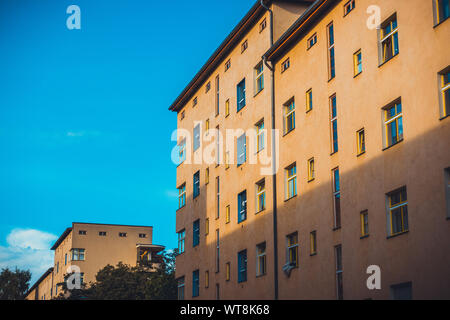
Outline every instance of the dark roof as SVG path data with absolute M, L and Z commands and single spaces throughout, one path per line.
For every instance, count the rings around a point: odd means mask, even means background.
M 249 11 L 215 51 L 212 55 L 171 105 L 168 110 L 175 111 L 179 111 L 184 104 L 191 98 L 196 90 L 203 85 L 204 82 L 234 47 L 243 37 L 248 30 L 256 23 L 266 10 L 261 5 L 261 1 L 257 0 L 256 2 Z M 308 3 L 314 0 L 283 0 L 286 2 Z M 263 0 L 269 6 L 274 0 Z
M 66 229 L 63 233 L 57 240 L 51 248 L 51 250 L 56 250 L 56 249 L 61 243 L 68 235 L 72 230 L 72 227 L 68 227 L 70 228 L 66 228 Z
M 52 273 L 54 268 L 52 267 L 50 267 L 30 288 L 27 292 L 25 296 L 25 297 L 29 295 L 35 288 L 37 288 L 40 283 L 51 273 Z
M 320 17 L 324 13 L 331 7 L 339 2 L 338 0 L 316 0 L 288 29 L 274 44 L 264 55 L 265 58 L 270 61 L 276 61 L 284 53 L 295 45 L 298 41 L 310 28 Z

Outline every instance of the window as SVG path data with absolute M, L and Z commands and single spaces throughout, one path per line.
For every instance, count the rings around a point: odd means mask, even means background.
M 257 152 L 259 152 L 264 149 L 265 145 L 265 136 L 264 123 L 264 119 L 260 121 L 254 126 L 256 126 L 257 140 L 257 144 L 256 148 Z
M 355 76 L 359 75 L 362 71 L 362 54 L 361 49 L 354 53 L 353 57 L 354 67 L 354 76 Z
M 56 273 L 59 273 L 59 262 L 57 262 L 56 269 Z
M 441 109 L 441 113 L 442 117 L 446 117 L 450 115 L 450 66 L 446 71 L 442 72 L 439 74 L 441 86 L 441 104 L 442 108 Z
M 388 201 L 388 217 L 390 225 L 388 225 L 389 231 L 389 235 L 392 236 L 400 234 L 408 231 L 408 220 L 407 199 L 407 195 L 406 188 L 404 187 L 396 191 L 392 192 L 387 195 Z
M 262 32 L 266 27 L 267 23 L 265 17 L 260 24 L 259 27 L 259 32 Z
M 209 218 L 206 218 L 205 221 L 205 235 L 208 235 L 209 233 Z
M 231 214 L 230 205 L 227 205 L 226 208 L 226 219 L 225 219 L 227 224 L 230 223 L 231 218 Z
M 107 233 L 104 231 L 100 231 L 99 234 L 99 236 L 106 236 Z
M 335 51 L 334 32 L 334 28 L 333 23 L 331 23 L 327 26 L 328 44 L 328 66 L 329 80 L 333 79 L 335 76 Z
M 186 278 L 182 277 L 177 280 L 177 294 L 178 300 L 184 300 L 185 294 L 184 296 L 185 283 L 185 279 Z
M 310 234 L 310 255 L 314 255 L 317 254 L 317 240 L 316 231 L 312 231 Z
M 205 171 L 205 184 L 209 184 L 209 168 L 206 168 Z
M 219 115 L 220 109 L 220 93 L 219 95 L 220 89 L 220 79 L 218 74 L 215 79 L 215 83 L 216 95 L 215 99 L 216 109 L 216 116 Z
M 410 282 L 406 282 L 408 283 L 403 283 L 390 286 L 391 295 L 391 299 L 394 300 L 412 300 L 412 283 Z
M 244 132 L 237 140 L 237 165 L 238 167 L 246 162 L 246 136 Z
M 266 274 L 266 241 L 262 243 L 257 245 L 256 248 L 256 277 L 261 276 Z
M 355 0 L 351 0 L 347 2 L 346 2 L 344 6 L 344 16 L 345 16 L 351 12 L 355 7 Z
M 246 39 L 241 45 L 241 53 L 243 53 L 248 47 L 248 42 Z
M 226 281 L 229 281 L 231 277 L 230 262 L 227 262 L 226 265 Z
M 263 62 L 261 62 L 255 67 L 254 71 L 255 81 L 255 95 L 264 89 L 264 81 L 263 66 Z
M 199 245 L 200 237 L 200 220 L 197 220 L 193 222 L 193 247 L 195 247 Z
M 194 140 L 193 144 L 194 150 L 195 152 L 200 146 L 200 123 L 198 123 L 194 128 Z
M 313 100 L 312 89 L 309 89 L 306 93 L 306 112 L 308 112 L 312 110 L 313 108 Z
M 247 197 L 246 190 L 245 190 L 238 194 L 238 223 L 240 223 L 246 220 L 247 218 Z
M 218 283 L 216 283 L 216 300 L 220 300 L 220 284 Z
M 230 101 L 228 98 L 225 103 L 225 115 L 226 117 L 229 116 L 230 112 Z
M 307 49 L 309 49 L 317 43 L 317 34 L 315 33 L 314 35 L 310 37 L 307 41 Z
M 208 82 L 206 85 L 205 92 L 207 93 L 211 88 L 211 82 Z
M 238 283 L 241 283 L 247 281 L 247 250 L 243 250 L 238 253 Z
M 199 295 L 199 270 L 195 270 L 194 272 L 193 270 L 192 283 L 192 297 L 198 297 Z
M 184 229 L 178 232 L 178 253 L 181 254 L 185 252 L 185 229 Z
M 364 129 L 361 129 L 356 133 L 357 137 L 357 155 L 361 155 L 361 154 L 365 153 L 366 149 L 365 144 L 365 133 Z
M 218 124 L 216 127 L 216 132 L 215 130 L 216 136 L 215 135 L 216 144 L 216 167 L 220 165 L 221 161 L 221 143 L 220 128 Z
M 291 234 L 286 237 L 287 245 L 287 263 L 292 266 L 297 267 L 298 267 L 299 263 L 298 258 L 298 233 L 296 232 Z
M 220 215 L 220 178 L 218 175 L 216 178 L 216 219 L 219 219 Z
M 450 219 L 450 168 L 446 168 L 444 172 L 445 178 L 445 191 L 447 206 L 447 219 Z
M 198 99 L 196 96 L 193 100 L 193 107 L 195 107 L 198 103 Z
M 265 179 L 264 179 L 257 183 L 256 184 L 256 213 L 258 213 L 266 209 L 265 187 Z
M 127 237 L 127 233 L 123 232 L 120 232 L 119 235 L 119 237 Z
M 207 135 L 208 133 L 209 128 L 210 130 L 210 123 L 209 119 L 206 119 L 205 124 L 205 129 Z
M 330 106 L 331 136 L 331 152 L 332 154 L 337 152 L 338 150 L 338 142 L 337 121 L 337 106 L 336 95 L 334 95 L 330 97 Z
M 383 113 L 384 111 L 384 127 L 386 140 L 385 141 L 385 146 L 389 147 L 403 140 L 403 124 L 402 105 L 400 100 L 384 108 Z
M 286 199 L 290 199 L 295 196 L 297 195 L 297 176 L 296 165 L 295 163 L 285 169 L 286 173 Z
M 226 151 L 225 156 L 225 169 L 229 169 L 230 165 L 230 152 L 228 151 Z
M 205 288 L 209 288 L 209 271 L 206 271 L 205 274 Z
M 84 230 L 79 230 L 79 235 L 85 235 L 88 233 Z
M 186 159 L 186 139 L 182 139 L 184 140 L 181 140 L 179 144 L 178 143 L 179 157 L 180 163 L 184 162 Z
M 333 198 L 334 220 L 334 228 L 336 229 L 341 227 L 341 216 L 340 195 L 340 185 L 339 168 L 337 168 L 332 170 L 333 192 Z
M 361 233 L 361 237 L 365 237 L 369 235 L 368 215 L 368 211 L 367 210 L 360 212 Z
M 185 112 L 184 109 L 181 113 L 180 117 L 180 121 L 182 121 L 185 117 Z
M 230 59 L 226 61 L 225 66 L 225 73 L 229 68 L 230 70 L 231 64 L 231 60 Z
M 179 193 L 178 197 L 179 203 L 179 209 L 185 206 L 186 204 L 186 185 L 184 182 L 178 189 L 178 193 Z
M 85 249 L 81 249 L 75 248 L 71 250 L 71 260 L 74 261 L 84 261 L 85 259 Z
M 148 236 L 146 234 L 142 233 L 140 233 L 139 236 L 139 238 L 145 238 Z
M 308 182 L 310 182 L 314 180 L 315 178 L 315 165 L 314 158 L 310 158 L 307 163 L 308 167 Z
M 289 102 L 285 103 L 284 108 L 284 134 L 286 134 L 290 132 L 295 129 L 295 102 L 292 98 Z
M 68 256 L 66 252 L 65 257 L 65 265 L 67 265 L 67 264 L 68 258 L 67 260 Z
M 398 29 L 396 13 L 394 15 L 383 23 L 382 23 L 380 31 L 380 39 L 379 43 L 380 57 L 380 65 L 388 61 L 398 54 L 399 52 Z
M 246 98 L 245 94 L 246 90 L 245 87 L 245 77 L 237 86 L 237 112 L 238 112 L 243 108 L 245 107 L 246 103 Z
M 434 0 L 435 14 L 435 23 L 436 25 L 441 23 L 450 17 L 450 0 Z
M 216 229 L 216 254 L 215 252 L 216 258 L 216 273 L 220 271 L 220 236 L 219 229 Z
M 343 282 L 342 271 L 343 273 L 342 266 L 342 247 L 342 245 L 335 246 L 335 254 L 336 274 L 336 295 L 338 300 L 343 300 Z
M 193 197 L 194 199 L 199 196 L 200 192 L 200 171 L 197 171 L 193 176 Z
M 281 67 L 281 71 L 282 73 L 287 70 L 290 66 L 290 59 L 288 58 L 282 62 Z

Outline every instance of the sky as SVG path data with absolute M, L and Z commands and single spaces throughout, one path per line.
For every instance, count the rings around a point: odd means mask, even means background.
M 229 33 L 256 1 L 250 0 L 209 1 L 95 0 L 0 0 L 0 267 L 31 269 L 34 282 L 53 262 L 52 244 L 72 222 L 83 222 L 153 226 L 153 243 L 176 248 L 175 217 L 177 205 L 176 168 L 170 156 L 175 143 L 171 141 L 171 134 L 176 128 L 176 114 L 167 110 L 170 105 Z M 68 7 L 74 4 L 81 9 L 81 30 L 69 30 L 66 25 Z

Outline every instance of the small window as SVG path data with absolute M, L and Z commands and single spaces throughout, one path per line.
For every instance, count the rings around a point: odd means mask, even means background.
M 179 209 L 185 206 L 186 204 L 186 185 L 184 182 L 178 189 L 178 193 L 179 193 L 178 197 L 179 203 Z
M 439 76 L 440 87 L 441 99 L 440 98 L 441 104 L 441 116 L 442 118 L 446 117 L 450 115 L 450 67 L 447 67 L 445 71 L 440 72 L 438 76 Z
M 119 232 L 119 237 L 126 237 L 127 235 L 127 233 L 121 232 L 120 234 Z
M 194 199 L 199 196 L 200 192 L 200 171 L 198 171 L 194 174 L 193 179 L 193 197 Z
M 367 210 L 360 212 L 361 233 L 361 237 L 365 237 L 369 235 L 369 231 L 368 216 L 368 212 Z
M 385 147 L 389 147 L 394 145 L 403 140 L 403 122 L 402 105 L 400 100 L 389 105 L 383 109 L 384 115 L 384 121 Z
M 206 271 L 205 274 L 205 288 L 209 288 L 209 271 Z
M 450 168 L 446 168 L 444 171 L 445 185 L 445 194 L 447 206 L 447 212 L 446 216 L 450 221 Z
M 71 250 L 71 260 L 74 261 L 84 261 L 85 259 L 85 249 L 84 249 L 75 248 Z
M 404 187 L 396 191 L 387 194 L 388 208 L 388 220 L 390 225 L 388 225 L 389 232 L 389 236 L 393 236 L 407 232 L 409 228 L 408 225 L 407 195 L 406 188 Z
M 231 218 L 231 214 L 230 205 L 227 205 L 226 208 L 226 219 L 225 219 L 227 224 L 230 223 Z
M 215 116 L 217 117 L 220 113 L 220 78 L 218 74 L 215 79 L 215 97 L 216 111 Z
M 107 233 L 104 231 L 100 231 L 99 234 L 99 236 L 106 236 Z
M 364 128 L 359 130 L 358 130 L 356 134 L 357 140 L 357 154 L 358 156 L 364 154 L 366 150 L 365 141 L 365 132 Z
M 209 218 L 206 218 L 205 223 L 205 235 L 207 236 L 209 233 Z
M 265 136 L 264 123 L 264 119 L 263 119 L 256 124 L 256 126 L 255 124 L 257 137 L 256 142 L 257 143 L 256 148 L 257 152 L 259 152 L 263 150 L 265 146 Z
M 180 117 L 180 121 L 182 121 L 185 117 L 185 112 L 184 109 L 181 113 Z
M 139 238 L 145 238 L 148 236 L 146 234 L 142 233 L 140 233 L 139 236 Z
M 185 280 L 184 276 L 182 277 L 177 279 L 177 294 L 178 300 L 184 300 L 185 298 L 184 292 L 185 284 Z
M 237 112 L 238 112 L 245 107 L 246 103 L 246 94 L 245 79 L 243 79 L 237 86 Z
M 206 93 L 210 91 L 211 87 L 211 82 L 209 82 L 206 84 L 205 91 Z
M 397 17 L 395 13 L 391 18 L 387 19 L 381 26 L 380 33 L 379 47 L 380 51 L 380 65 L 387 62 L 399 53 L 399 47 L 398 30 Z
M 195 107 L 196 106 L 198 102 L 198 98 L 196 96 L 193 100 L 193 107 Z
M 230 113 L 230 101 L 228 98 L 225 103 L 225 117 L 228 117 Z
M 284 104 L 284 134 L 286 134 L 290 132 L 295 129 L 295 103 L 294 99 L 291 99 L 290 101 Z
M 238 194 L 238 223 L 240 223 L 246 220 L 247 218 L 247 195 L 246 190 L 245 190 Z
M 247 250 L 243 250 L 238 253 L 238 283 L 241 283 L 247 281 Z
M 343 295 L 343 275 L 342 254 L 342 247 L 341 245 L 337 245 L 336 247 L 335 245 L 335 255 L 336 275 L 336 296 L 338 300 L 343 300 L 344 296 Z
M 316 255 L 317 253 L 317 238 L 316 231 L 312 231 L 310 234 L 310 255 Z
M 248 40 L 245 40 L 241 45 L 241 53 L 243 53 L 248 47 Z
M 266 28 L 267 24 L 265 17 L 260 24 L 259 27 L 259 32 L 261 32 Z
M 246 162 L 246 137 L 245 132 L 244 134 L 237 138 L 237 165 L 238 167 Z
M 88 233 L 84 230 L 79 230 L 79 235 L 85 235 Z
M 337 229 L 341 227 L 341 216 L 340 195 L 340 181 L 339 168 L 336 168 L 332 170 L 333 193 L 333 198 L 334 220 L 334 229 Z
M 286 173 L 286 199 L 290 199 L 297 195 L 297 175 L 296 164 L 294 163 L 285 169 Z
M 192 297 L 198 297 L 199 295 L 199 270 L 195 270 L 194 272 L 193 270 L 192 283 Z
M 263 62 L 261 62 L 254 68 L 255 84 L 255 95 L 257 94 L 264 89 L 264 75 L 263 71 L 264 67 L 263 66 Z
M 193 247 L 195 247 L 199 245 L 200 239 L 200 220 L 197 220 L 193 222 Z
M 331 132 L 331 153 L 333 154 L 337 152 L 338 152 L 338 131 L 337 114 L 337 101 L 335 93 L 334 95 L 329 98 L 330 110 L 330 118 L 331 124 L 330 122 Z
M 344 16 L 348 15 L 355 7 L 355 0 L 351 0 L 347 2 L 346 2 L 344 6 Z
M 206 168 L 205 171 L 205 184 L 209 184 L 209 168 Z
M 205 124 L 205 129 L 207 135 L 210 128 L 210 120 L 208 119 L 206 119 Z
M 313 108 L 313 98 L 312 89 L 309 89 L 306 93 L 306 112 L 308 112 L 312 110 Z
M 335 50 L 334 31 L 334 27 L 333 23 L 330 23 L 327 27 L 328 47 L 328 70 L 329 80 L 331 80 L 336 77 L 335 76 L 335 71 L 336 73 L 335 66 Z
M 435 18 L 435 23 L 436 25 L 441 23 L 450 17 L 450 0 L 434 0 Z
M 186 235 L 185 228 L 177 233 L 178 235 L 178 253 L 181 254 L 185 252 L 185 233 Z
M 359 75 L 362 71 L 362 54 L 361 50 L 359 50 L 353 55 L 354 69 L 354 76 L 355 76 Z
M 282 62 L 281 67 L 281 71 L 282 73 L 287 70 L 290 66 L 290 59 L 288 58 Z
M 265 179 L 264 179 L 257 183 L 256 184 L 256 213 L 258 213 L 265 210 L 266 208 L 266 203 L 265 184 Z
M 200 146 L 200 123 L 198 123 L 194 128 L 193 133 L 194 137 L 193 146 L 194 151 L 196 151 Z
M 257 245 L 256 248 L 256 275 L 257 277 L 265 275 L 267 271 L 266 262 L 266 241 L 262 243 Z
M 308 50 L 317 43 L 317 33 L 314 34 L 314 35 L 310 37 L 307 41 L 307 48 Z
M 226 281 L 230 281 L 231 276 L 230 263 L 231 262 L 227 262 L 226 265 Z
M 296 232 L 291 234 L 286 237 L 287 251 L 287 263 L 292 266 L 294 267 L 298 267 L 299 263 L 298 258 L 298 233 Z
M 315 162 L 314 158 L 310 158 L 307 163 L 308 167 L 308 182 L 310 182 L 314 180 L 315 178 Z
M 229 169 L 230 165 L 230 152 L 228 151 L 226 151 L 225 156 L 225 169 Z
M 231 65 L 231 61 L 232 60 L 228 59 L 225 64 L 225 73 L 229 68 L 230 70 Z
M 178 153 L 180 164 L 183 163 L 186 159 L 186 138 L 182 139 L 178 145 L 178 149 L 179 153 Z

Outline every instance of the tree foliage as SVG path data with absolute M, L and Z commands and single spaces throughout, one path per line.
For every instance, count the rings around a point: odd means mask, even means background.
M 23 300 L 28 290 L 31 277 L 30 271 L 26 270 L 21 270 L 16 268 L 14 272 L 7 268 L 1 270 L 0 277 L 0 300 Z
M 173 300 L 177 298 L 177 284 L 175 278 L 175 271 L 174 267 L 175 253 L 165 253 L 161 255 L 162 259 L 162 263 L 158 265 L 154 264 L 146 265 L 130 266 L 120 262 L 115 266 L 108 265 L 102 269 L 97 273 L 95 282 L 89 284 L 80 289 L 68 290 L 66 285 L 63 283 L 63 291 L 57 299 L 82 300 L 80 299 L 95 300 Z

